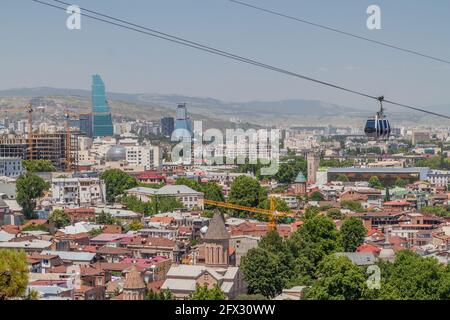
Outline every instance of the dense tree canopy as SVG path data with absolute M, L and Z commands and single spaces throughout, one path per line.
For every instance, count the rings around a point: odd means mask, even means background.
M 44 191 L 49 188 L 49 184 L 42 179 L 38 176 L 30 172 L 26 172 L 18 177 L 16 181 L 16 185 L 17 195 L 16 199 L 19 205 L 22 207 L 25 217 L 29 219 L 35 218 L 34 209 L 36 208 L 37 200 L 38 199 L 44 196 Z
M 324 199 L 324 197 L 321 192 L 317 191 L 313 192 L 309 197 L 309 200 L 312 201 L 323 201 Z
M 121 195 L 127 190 L 136 187 L 138 184 L 137 180 L 123 171 L 119 169 L 111 169 L 103 172 L 100 178 L 105 181 L 106 187 L 106 197 L 108 202 L 113 203 L 119 195 Z
M 367 298 L 374 299 L 407 300 L 425 300 L 450 299 L 450 268 L 440 263 L 434 258 L 424 258 L 413 252 L 408 250 L 402 250 L 396 254 L 395 263 L 385 262 L 379 263 L 382 277 L 380 290 L 376 290 Z
M 346 183 L 344 182 L 349 182 L 349 180 L 347 176 L 342 174 L 340 174 L 336 179 L 336 181 Z
M 335 220 L 339 220 L 343 218 L 344 216 L 339 208 L 332 208 L 327 211 L 327 216 L 332 219 Z
M 20 251 L 0 249 L 0 300 L 10 299 L 24 296 L 28 283 L 28 265 L 26 255 L 24 251 Z
M 356 201 L 348 200 L 343 200 L 345 201 L 341 201 L 341 206 L 345 209 L 347 209 L 355 212 L 360 213 L 365 211 L 360 202 Z
M 362 222 L 362 220 L 356 217 L 352 217 L 345 219 L 341 227 L 340 234 L 343 249 L 347 252 L 354 252 L 358 246 L 360 246 L 363 242 L 367 232 Z
M 158 292 L 154 292 L 153 290 L 149 290 L 146 295 L 145 300 L 175 300 L 175 298 L 171 291 L 168 289 L 162 289 Z
M 290 212 L 290 208 L 288 204 L 285 200 L 279 198 L 275 198 L 275 207 L 277 211 L 282 212 Z M 268 209 L 270 208 L 270 200 L 267 198 L 260 202 L 258 206 L 259 208 Z
M 242 175 L 236 178 L 231 185 L 229 194 L 228 198 L 228 202 L 240 205 L 252 207 L 258 207 L 259 203 L 263 201 L 267 198 L 267 193 L 260 185 L 258 181 L 250 177 Z M 245 217 L 248 213 L 246 212 L 237 213 Z
M 312 214 L 305 219 L 303 224 L 291 235 L 287 242 L 295 260 L 295 264 L 296 282 L 300 284 L 308 284 L 315 276 L 315 271 L 317 266 L 323 258 L 329 254 L 339 250 L 338 238 L 339 234 L 333 221 L 329 218 L 323 215 L 317 214 Z
M 212 288 L 210 289 L 205 285 L 202 286 L 197 284 L 196 289 L 189 297 L 190 300 L 225 300 L 226 296 L 220 288 L 216 285 Z
M 53 165 L 51 161 L 47 160 L 23 160 L 22 163 L 23 167 L 29 172 L 34 172 L 32 173 L 39 172 L 55 172 L 56 170 L 55 166 Z
M 201 192 L 202 192 L 202 188 L 200 183 L 198 181 L 184 177 L 179 177 L 181 178 L 177 178 L 175 182 L 176 185 L 184 185 L 189 187 L 196 191 Z
M 359 267 L 351 262 L 347 257 L 343 256 L 329 255 L 318 265 L 316 276 L 317 280 L 313 282 L 312 286 L 306 290 L 305 297 L 306 299 L 317 300 L 358 300 L 362 297 L 366 287 L 366 276 L 363 270 Z
M 378 189 L 383 188 L 383 186 L 378 177 L 376 176 L 372 176 L 369 180 L 369 184 L 372 188 L 376 188 Z
M 70 219 L 69 215 L 63 210 L 57 209 L 50 214 L 48 218 L 49 222 L 53 223 L 57 229 L 62 228 L 63 228 L 69 225 L 70 225 Z
M 253 248 L 248 251 L 241 261 L 241 269 L 244 275 L 244 278 L 248 286 L 248 294 L 261 294 L 268 298 L 272 298 L 279 294 L 285 285 L 285 281 L 281 275 L 283 266 L 283 263 L 277 255 L 265 249 L 259 248 Z

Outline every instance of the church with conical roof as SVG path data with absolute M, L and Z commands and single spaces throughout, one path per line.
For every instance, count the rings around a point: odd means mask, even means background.
M 184 264 L 176 265 L 172 265 L 161 288 L 170 290 L 176 298 L 182 299 L 187 297 L 190 293 L 194 292 L 197 285 L 201 286 L 206 285 L 209 289 L 217 285 L 225 294 L 229 299 L 233 299 L 238 295 L 247 291 L 243 276 L 238 267 L 234 266 L 233 260 L 230 260 L 230 236 L 227 230 L 223 216 L 217 209 L 209 222 L 209 226 L 198 248 L 204 249 L 204 264 L 197 263 L 194 258 L 193 264 L 188 265 Z
M 205 262 L 206 266 L 213 267 L 229 267 L 229 242 L 230 236 L 226 228 L 224 220 L 220 212 L 216 210 L 211 220 L 204 239 L 205 251 Z
M 138 271 L 134 264 L 131 269 L 126 275 L 126 276 L 123 288 L 123 300 L 144 300 L 145 297 L 146 285 L 143 279 L 141 272 Z

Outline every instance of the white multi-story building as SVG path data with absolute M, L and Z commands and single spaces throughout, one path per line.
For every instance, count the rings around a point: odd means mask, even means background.
M 443 171 L 433 170 L 432 172 L 428 174 L 428 181 L 432 184 L 433 184 L 437 186 L 446 187 L 449 185 L 450 181 L 450 171 Z
M 0 176 L 14 177 L 18 176 L 24 172 L 24 168 L 22 166 L 22 160 L 19 158 L 0 158 Z
M 144 165 L 146 170 L 158 169 L 161 164 L 161 156 L 160 151 L 158 146 L 153 146 L 150 145 L 146 146 L 125 146 L 126 152 L 126 161 L 131 165 Z
M 104 182 L 98 178 L 56 178 L 52 180 L 51 186 L 52 196 L 52 202 L 56 204 L 90 205 L 102 204 L 106 202 L 106 186 Z

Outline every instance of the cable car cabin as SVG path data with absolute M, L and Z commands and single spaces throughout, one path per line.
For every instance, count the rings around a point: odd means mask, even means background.
M 389 138 L 391 132 L 391 128 L 388 120 L 386 119 L 381 119 L 377 117 L 370 119 L 367 120 L 364 131 L 367 137 L 372 138 L 378 140 L 385 140 Z

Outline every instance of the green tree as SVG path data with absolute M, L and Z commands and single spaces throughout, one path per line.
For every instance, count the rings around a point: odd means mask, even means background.
M 161 212 L 170 212 L 176 209 L 180 209 L 184 208 L 183 204 L 177 199 L 175 197 L 169 196 L 170 197 L 156 195 L 152 197 L 151 205 L 153 206 L 153 211 L 155 214 Z
M 324 200 L 324 196 L 318 191 L 316 191 L 312 193 L 309 198 L 310 201 L 322 201 Z
M 28 267 L 26 255 L 24 251 L 20 251 L 0 249 L 0 300 L 3 300 L 20 297 L 24 296 L 28 283 Z
M 347 176 L 342 174 L 340 174 L 336 179 L 336 181 L 346 183 L 344 182 L 349 182 L 349 180 Z
M 420 210 L 421 213 L 430 215 L 434 215 L 436 216 L 445 218 L 446 217 L 450 217 L 450 214 L 449 207 L 439 206 L 434 206 L 436 207 L 430 206 L 425 206 L 427 207 L 422 207 Z
M 175 300 L 175 298 L 171 291 L 168 289 L 162 289 L 158 292 L 154 292 L 153 290 L 149 290 L 146 295 L 145 299 L 148 300 Z
M 395 186 L 400 188 L 404 188 L 408 183 L 406 180 L 399 178 L 397 178 L 395 182 Z
M 356 201 L 348 200 L 343 200 L 345 201 L 341 201 L 341 206 L 345 209 L 360 213 L 365 211 L 360 202 Z
M 311 300 L 358 300 L 362 297 L 366 287 L 365 283 L 366 279 L 364 271 L 353 263 L 346 256 L 340 256 L 330 255 L 323 260 L 319 265 L 316 275 L 317 280 L 315 280 L 310 288 L 306 289 L 305 298 Z
M 335 220 L 339 220 L 343 218 L 343 215 L 340 209 L 338 208 L 332 208 L 327 211 L 327 216 L 332 219 Z
M 244 276 L 244 278 L 248 286 L 248 294 L 261 294 L 268 298 L 272 298 L 281 293 L 282 290 L 285 283 L 281 274 L 283 267 L 282 262 L 277 255 L 263 248 L 253 248 L 248 251 L 246 255 L 242 257 L 240 266 Z
M 279 183 L 287 183 L 285 184 L 291 183 L 296 179 L 297 173 L 295 170 L 294 166 L 290 163 L 282 163 L 274 177 L 275 180 Z
M 440 263 L 434 258 L 429 257 L 424 258 L 409 250 L 402 250 L 397 253 L 394 263 L 387 262 L 379 264 L 382 276 L 381 289 L 374 292 L 370 298 L 374 299 L 417 300 L 429 300 L 450 299 L 450 268 Z
M 23 160 L 22 163 L 23 167 L 29 172 L 35 173 L 36 172 L 55 172 L 56 170 L 55 166 L 53 165 L 51 161 L 47 160 Z
M 50 232 L 50 229 L 48 224 L 30 224 L 27 226 L 22 228 L 22 231 L 37 231 Z
M 223 202 L 225 199 L 224 195 L 221 188 L 217 183 L 213 182 L 209 182 L 204 184 L 201 186 L 201 189 L 204 194 L 204 198 L 208 200 L 219 201 Z M 215 208 L 214 206 L 206 205 L 205 208 L 211 210 Z
M 70 225 L 70 219 L 69 215 L 63 210 L 57 209 L 50 214 L 48 218 L 49 222 L 50 222 L 54 223 L 55 227 L 59 229 L 59 228 L 63 228 L 69 225 Z
M 34 210 L 36 207 L 37 199 L 44 196 L 44 191 L 49 188 L 49 184 L 42 179 L 38 176 L 30 172 L 26 172 L 18 177 L 16 181 L 17 199 L 18 204 L 22 207 L 22 210 L 26 218 L 29 219 L 35 218 Z
M 228 202 L 240 205 L 252 207 L 258 207 L 259 203 L 267 198 L 267 194 L 264 190 L 260 185 L 258 181 L 250 177 L 242 175 L 236 178 L 231 185 L 229 194 L 228 198 Z M 249 214 L 246 212 L 240 212 L 241 216 L 245 216 Z
M 384 200 L 386 202 L 392 201 L 391 200 L 389 187 L 386 187 L 385 195 Z
M 316 276 L 315 272 L 317 266 L 323 258 L 331 253 L 336 252 L 340 250 L 338 239 L 339 234 L 333 221 L 324 215 L 316 214 L 303 219 L 304 223 L 295 231 L 287 241 L 287 244 L 295 260 L 294 269 L 297 279 L 291 284 L 308 285 Z
M 290 212 L 291 209 L 285 200 L 279 198 L 275 198 L 275 207 L 277 211 L 282 212 Z M 265 199 L 259 203 L 258 207 L 264 209 L 269 209 L 270 207 L 270 201 L 269 199 Z
M 241 294 L 237 296 L 235 300 L 250 300 L 254 301 L 261 300 L 268 300 L 268 298 L 261 294 Z
M 39 300 L 40 296 L 39 292 L 37 290 L 33 289 L 32 289 L 26 294 L 25 299 L 26 300 Z
M 372 176 L 369 180 L 369 185 L 373 188 L 379 189 L 383 187 L 378 177 L 376 176 Z
M 110 225 L 117 224 L 119 223 L 116 218 L 114 218 L 111 214 L 107 213 L 102 210 L 99 214 L 96 215 L 95 219 L 94 219 L 96 224 L 105 225 Z
M 226 300 L 226 296 L 222 290 L 216 285 L 215 284 L 213 288 L 209 289 L 206 284 L 202 286 L 197 284 L 196 289 L 189 297 L 190 300 Z
M 202 187 L 200 183 L 193 179 L 190 179 L 185 177 L 181 177 L 177 179 L 176 178 L 175 184 L 178 185 L 184 185 L 189 187 L 196 191 L 201 192 L 202 192 Z
M 133 221 L 126 225 L 125 227 L 126 231 L 136 231 L 144 228 L 144 226 L 142 222 L 138 220 L 133 220 Z
M 363 224 L 362 220 L 356 217 L 351 217 L 346 219 L 345 219 L 341 227 L 340 232 L 340 237 L 342 242 L 342 246 L 345 252 L 354 252 L 358 246 L 362 244 L 367 233 L 367 232 Z
M 106 197 L 108 202 L 113 203 L 119 195 L 121 195 L 127 190 L 136 187 L 138 184 L 137 180 L 123 171 L 119 169 L 111 169 L 103 172 L 100 178 L 105 181 L 106 187 Z

